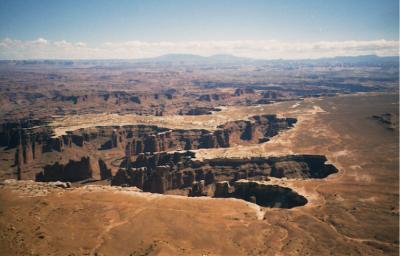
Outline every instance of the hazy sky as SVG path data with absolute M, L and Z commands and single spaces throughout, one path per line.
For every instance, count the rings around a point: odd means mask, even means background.
M 206 55 L 221 53 L 228 53 L 243 56 L 265 58 L 312 58 L 336 55 L 376 54 L 385 55 L 398 54 L 399 20 L 399 0 L 283 0 L 267 1 L 203 0 L 159 1 L 145 0 L 141 1 L 129 0 L 0 0 L 0 58 L 132 58 L 149 57 L 167 53 L 192 53 Z

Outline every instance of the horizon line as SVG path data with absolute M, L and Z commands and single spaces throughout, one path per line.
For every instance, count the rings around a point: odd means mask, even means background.
M 399 56 L 399 40 L 387 40 L 383 39 L 362 41 L 358 40 L 336 41 L 296 42 L 292 42 L 272 40 L 242 40 L 220 41 L 193 41 L 171 42 L 164 41 L 156 42 L 134 41 L 112 42 L 101 43 L 96 46 L 89 45 L 84 42 L 53 41 L 42 38 L 26 41 L 7 38 L 0 41 L 0 59 L 5 60 L 40 59 L 138 59 L 153 58 L 170 54 L 180 54 L 204 56 L 223 55 L 233 55 L 242 58 L 248 58 L 265 60 L 280 59 L 314 59 L 341 56 L 359 56 L 366 55 L 389 56 Z
M 400 54 L 396 55 L 383 55 L 373 54 L 351 55 L 339 55 L 327 57 L 303 58 L 258 58 L 246 57 L 238 56 L 233 54 L 219 53 L 210 55 L 206 55 L 186 53 L 165 53 L 167 54 L 158 55 L 154 57 L 134 58 L 32 58 L 10 59 L 4 59 L 0 58 L 0 61 L 63 61 L 131 61 L 150 60 L 173 55 L 180 56 L 185 56 L 200 57 L 205 59 L 218 56 L 224 56 L 236 58 L 245 60 L 250 61 L 309 61 L 316 60 L 331 59 L 347 57 L 351 58 L 364 57 L 389 58 L 400 58 Z M 174 60 L 164 60 L 164 62 L 174 62 Z M 185 60 L 175 60 L 181 62 L 186 62 Z M 190 60 L 187 62 L 191 62 Z

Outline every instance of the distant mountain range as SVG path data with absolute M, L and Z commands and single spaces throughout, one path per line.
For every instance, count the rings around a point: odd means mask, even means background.
M 350 56 L 342 56 L 326 58 L 312 59 L 298 59 L 294 60 L 282 59 L 255 59 L 242 57 L 226 54 L 221 54 L 209 56 L 203 56 L 191 54 L 168 54 L 152 58 L 134 59 L 87 60 L 7 60 L 0 60 L 0 64 L 23 65 L 31 65 L 40 64 L 69 66 L 80 65 L 89 65 L 110 66 L 132 64 L 140 64 L 138 63 L 149 64 L 155 63 L 162 64 L 205 64 L 203 65 L 212 64 L 256 64 L 261 65 L 266 64 L 307 64 L 312 65 L 335 64 L 360 64 L 364 65 L 375 64 L 387 64 L 394 65 L 399 64 L 399 56 L 392 56 L 382 57 L 374 55 Z
M 141 59 L 132 61 L 138 62 L 136 61 L 143 62 L 187 62 L 195 63 L 206 62 L 216 62 L 221 63 L 226 62 L 224 63 L 230 62 L 228 63 L 239 62 L 246 62 L 255 61 L 255 59 L 240 57 L 235 56 L 233 55 L 225 54 L 221 54 L 209 56 L 208 57 L 204 56 L 197 55 L 191 54 L 166 54 L 168 55 L 157 56 L 159 57 Z
M 141 59 L 136 60 L 132 60 L 133 62 L 160 63 L 229 63 L 264 63 L 262 62 L 271 63 L 308 63 L 312 64 L 333 63 L 371 63 L 394 62 L 399 62 L 399 56 L 392 56 L 382 57 L 375 55 L 349 56 L 342 56 L 326 58 L 312 59 L 298 59 L 294 60 L 284 59 L 255 59 L 242 57 L 238 57 L 233 55 L 225 54 L 212 55 L 207 57 L 198 55 L 190 54 L 168 54 L 157 57 Z
M 333 62 L 350 63 L 371 62 L 398 62 L 399 60 L 399 56 L 386 56 L 382 57 L 375 55 L 362 55 L 358 56 L 341 56 L 329 58 L 324 58 L 316 59 L 316 61 L 322 61 L 320 62 L 326 61 Z

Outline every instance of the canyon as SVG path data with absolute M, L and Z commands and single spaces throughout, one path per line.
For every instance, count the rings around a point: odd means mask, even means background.
M 25 62 L 0 60 L 0 255 L 11 255 L 347 255 L 398 255 L 398 111 L 397 66 L 391 62 L 367 63 L 271 62 L 249 62 L 244 64 L 132 63 L 83 61 Z
M 190 130 L 162 128 L 154 125 L 99 126 L 84 128 L 73 131 L 67 131 L 65 135 L 55 136 L 52 127 L 48 126 L 48 122 L 36 120 L 23 120 L 18 123 L 4 123 L 0 132 L 3 143 L 10 150 L 15 149 L 15 159 L 12 166 L 16 167 L 16 175 L 18 179 L 34 176 L 36 181 L 91 182 L 104 181 L 114 186 L 133 186 L 152 193 L 173 193 L 189 196 L 214 196 L 215 188 L 220 186 L 220 182 L 228 181 L 233 186 L 224 194 L 217 190 L 218 197 L 232 197 L 263 202 L 262 205 L 273 207 L 282 205 L 287 208 L 306 204 L 307 200 L 290 189 L 284 187 L 254 183 L 246 189 L 242 179 L 257 180 L 268 180 L 268 176 L 280 178 L 322 178 L 338 171 L 331 165 L 323 165 L 327 159 L 321 156 L 289 156 L 285 158 L 215 159 L 200 162 L 195 160 L 195 153 L 189 150 L 216 148 L 225 148 L 235 145 L 247 145 L 264 143 L 285 130 L 294 127 L 296 118 L 278 118 L 274 115 L 249 116 L 248 120 L 231 121 L 217 126 L 214 130 L 194 129 Z M 46 162 L 48 153 L 53 158 L 57 155 L 65 161 Z M 269 198 L 281 198 L 279 202 L 273 203 L 261 198 L 270 194 Z M 112 151 L 119 157 L 106 160 L 108 151 Z M 28 174 L 25 170 L 33 171 L 29 166 L 34 166 L 41 171 Z M 120 163 L 118 169 L 110 167 L 116 164 L 117 159 Z M 248 196 L 254 193 L 258 195 Z
M 230 197 L 241 198 L 264 206 L 289 208 L 306 204 L 307 200 L 290 189 L 276 185 L 268 185 L 269 177 L 294 179 L 323 178 L 339 171 L 332 165 L 324 163 L 328 160 L 324 157 L 316 155 L 297 155 L 281 157 L 240 159 L 226 158 L 212 159 L 200 161 L 195 160 L 195 153 L 188 151 L 184 153 L 163 153 L 148 155 L 140 154 L 133 163 L 127 158 L 110 182 L 112 186 L 133 186 L 152 193 L 174 193 L 191 196 Z
M 70 131 L 60 136 L 53 136 L 54 132 L 46 123 L 33 120 L 25 120 L 19 123 L 6 123 L 2 125 L 0 132 L 3 145 L 10 152 L 14 151 L 15 156 L 14 161 L 10 161 L 10 167 L 14 166 L 17 176 L 33 177 L 37 173 L 28 173 L 24 170 L 30 171 L 44 167 L 40 180 L 48 180 L 47 173 L 63 172 L 59 162 L 52 163 L 46 159 L 55 158 L 61 158 L 60 162 L 64 161 L 66 165 L 72 165 L 78 168 L 81 164 L 83 169 L 87 169 L 89 165 L 95 174 L 83 175 L 80 180 L 101 176 L 98 162 L 102 161 L 103 168 L 107 169 L 111 162 L 105 160 L 108 155 L 108 151 L 112 151 L 114 154 L 134 156 L 147 152 L 154 152 L 184 150 L 193 150 L 203 148 L 212 148 L 227 147 L 237 144 L 254 144 L 266 142 L 281 131 L 292 128 L 297 119 L 289 118 L 278 118 L 274 115 L 253 116 L 247 120 L 229 122 L 219 126 L 213 131 L 202 129 L 185 130 L 181 129 L 169 129 L 151 125 L 98 126 Z M 78 181 L 62 178 L 60 173 L 58 179 L 70 181 Z M 85 161 L 81 160 L 82 157 L 87 157 Z M 33 169 L 25 167 L 35 166 Z

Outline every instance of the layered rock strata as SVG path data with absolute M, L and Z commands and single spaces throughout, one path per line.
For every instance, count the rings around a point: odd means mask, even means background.
M 208 194 L 204 186 L 214 186 L 215 190 L 216 196 L 222 197 L 230 193 L 229 185 L 235 184 L 236 181 L 243 179 L 263 181 L 268 180 L 268 177 L 287 178 L 299 178 L 303 179 L 314 178 L 324 178 L 333 173 L 338 171 L 333 165 L 325 164 L 327 160 L 325 156 L 315 155 L 295 155 L 280 157 L 267 157 L 269 158 L 257 157 L 244 159 L 222 158 L 199 161 L 194 158 L 195 154 L 189 151 L 184 152 L 176 152 L 172 154 L 165 153 L 151 154 L 140 154 L 133 162 L 128 159 L 130 168 L 121 167 L 112 179 L 112 185 L 125 186 L 134 186 L 149 192 L 164 193 L 168 190 L 179 189 L 189 189 L 189 195 L 195 196 Z M 126 162 L 122 162 L 121 166 L 127 166 Z
M 229 198 L 230 197 L 242 199 L 265 207 L 278 208 L 291 208 L 305 205 L 308 201 L 304 196 L 300 195 L 291 189 L 289 188 L 276 185 L 267 184 L 255 181 L 241 180 L 235 182 L 233 186 L 231 187 L 228 182 L 219 182 L 216 184 L 215 197 Z
M 82 157 L 90 157 L 92 161 L 97 162 L 92 167 L 94 174 L 100 179 L 110 178 L 109 170 L 112 159 L 108 154 L 122 156 L 126 155 L 133 156 L 148 152 L 153 153 L 165 151 L 190 150 L 205 148 L 213 148 L 228 147 L 240 144 L 250 144 L 266 142 L 272 137 L 294 125 L 297 119 L 292 118 L 278 118 L 274 115 L 253 116 L 247 120 L 232 121 L 219 126 L 214 130 L 194 129 L 190 130 L 161 128 L 157 126 L 149 125 L 100 126 L 80 129 L 68 132 L 64 135 L 56 137 L 53 133 L 53 128 L 42 121 L 36 120 L 22 120 L 18 122 L 11 122 L 0 125 L 0 145 L 10 151 L 13 157 L 12 162 L 3 164 L 2 168 L 16 168 L 20 179 L 26 178 L 31 179 L 47 165 L 53 165 L 51 159 L 58 159 L 64 163 L 70 160 L 76 160 Z M 109 160 L 100 162 L 100 158 Z M 110 166 L 104 168 L 104 164 Z M 110 172 L 116 172 L 116 168 Z
M 66 164 L 60 164 L 57 162 L 52 165 L 48 165 L 44 167 L 44 170 L 36 175 L 36 180 L 39 181 L 71 181 L 71 182 L 83 180 L 88 179 L 92 177 L 92 169 L 89 157 L 83 157 L 78 161 L 71 160 Z

